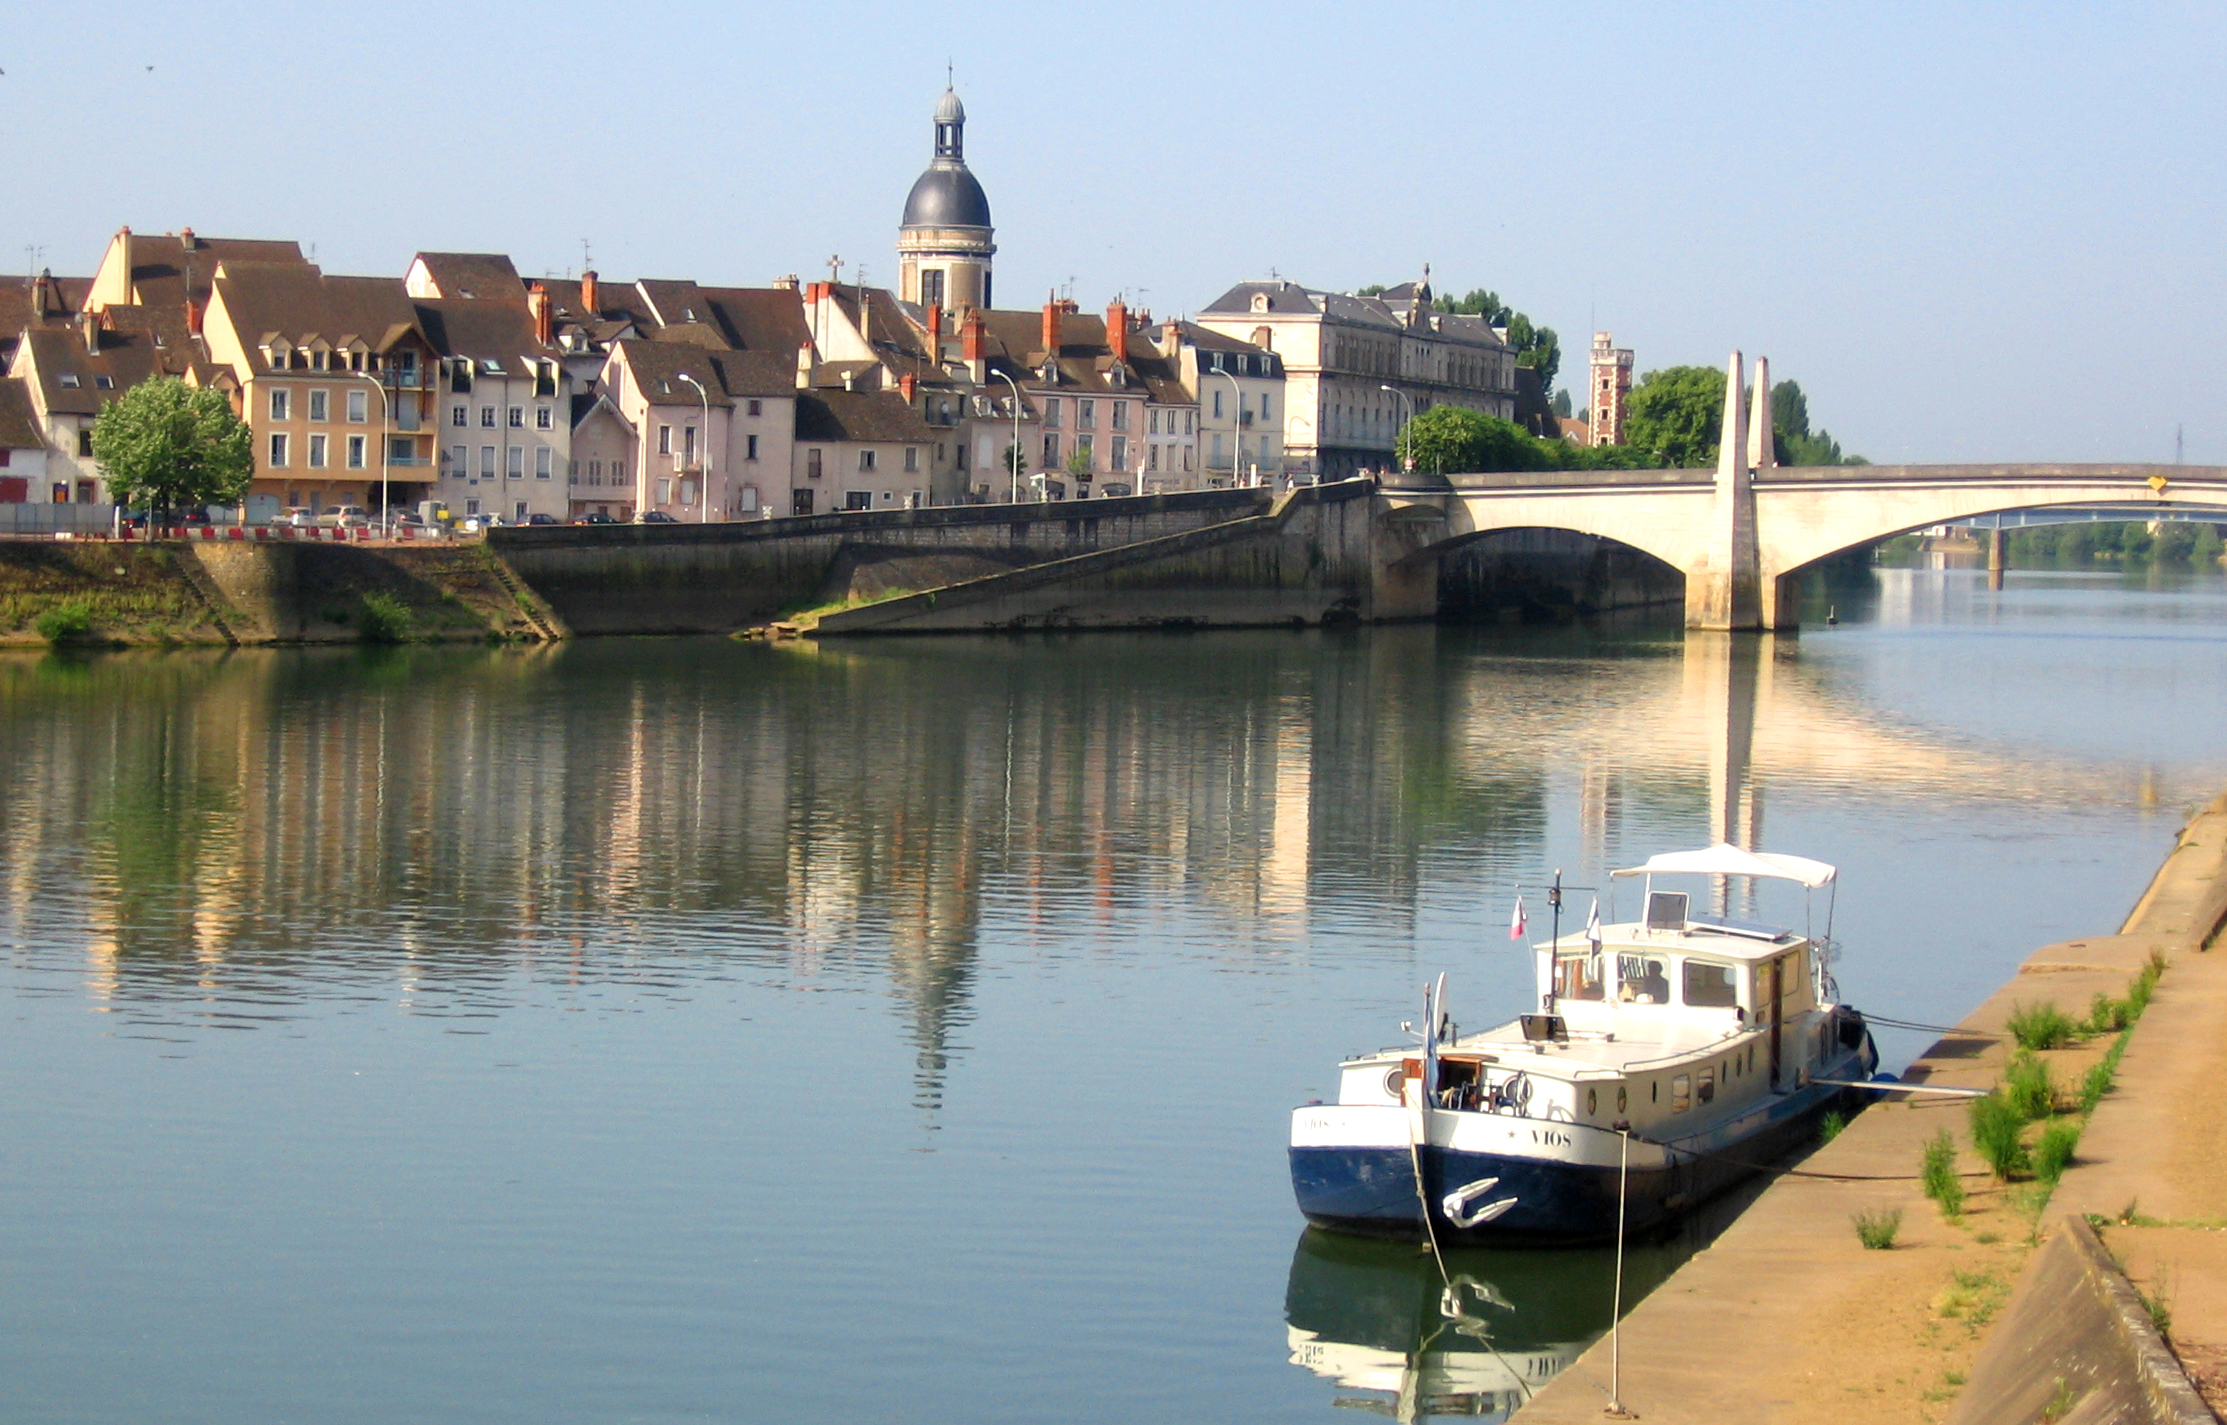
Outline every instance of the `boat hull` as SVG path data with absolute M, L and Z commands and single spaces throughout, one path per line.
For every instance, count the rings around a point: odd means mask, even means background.
M 1427 1199 L 1440 1243 L 1464 1245 L 1575 1245 L 1615 1239 L 1622 1177 L 1626 1235 L 1641 1235 L 1667 1225 L 1814 1137 L 1824 1113 L 1856 1110 L 1868 1094 L 1814 1084 L 1773 1102 L 1761 1122 L 1737 1133 L 1713 1133 L 1672 1146 L 1634 1142 L 1628 1176 L 1616 1166 L 1616 1135 L 1602 1130 L 1578 1130 L 1580 1152 L 1477 1151 L 1434 1141 L 1422 1148 L 1424 1192 L 1416 1192 L 1412 1151 L 1407 1143 L 1295 1143 L 1290 1150 L 1291 1174 L 1299 1208 L 1309 1222 L 1326 1230 L 1382 1238 L 1419 1239 L 1424 1235 L 1423 1205 Z M 1471 1206 L 1512 1196 L 1516 1201 L 1490 1221 L 1464 1227 L 1448 1216 L 1442 1204 L 1445 1196 L 1489 1177 L 1499 1182 L 1474 1196 Z M 1868 1075 L 1872 1057 L 1867 1044 L 1857 1061 Z

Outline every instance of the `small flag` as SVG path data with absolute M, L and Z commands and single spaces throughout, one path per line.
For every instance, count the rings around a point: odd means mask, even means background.
M 1522 899 L 1520 893 L 1516 899 L 1509 934 L 1510 940 L 1521 940 L 1525 935 L 1527 922 Z
M 1597 896 L 1592 903 L 1585 932 L 1586 938 L 1592 948 L 1592 953 L 1597 956 L 1601 953 L 1602 935 Z

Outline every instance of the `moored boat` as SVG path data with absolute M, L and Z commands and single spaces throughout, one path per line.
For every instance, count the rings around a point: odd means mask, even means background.
M 1293 1110 L 1289 1156 L 1297 1204 L 1310 1222 L 1335 1231 L 1456 1243 L 1581 1243 L 1650 1230 L 1677 1217 L 1814 1135 L 1824 1113 L 1853 1105 L 1878 1058 L 1861 1013 L 1838 1002 L 1824 936 L 1695 912 L 1688 893 L 1654 888 L 1657 876 L 1751 877 L 1830 887 L 1838 873 L 1823 862 L 1721 846 L 1660 856 L 1615 876 L 1645 876 L 1644 915 L 1636 921 L 1593 926 L 1534 945 L 1539 1008 L 1479 1034 L 1455 1035 L 1446 1012 L 1442 982 L 1427 991 L 1417 1042 L 1344 1061 L 1337 1100 Z

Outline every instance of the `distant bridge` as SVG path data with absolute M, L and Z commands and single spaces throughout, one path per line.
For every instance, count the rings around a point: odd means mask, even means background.
M 1383 535 L 1372 614 L 1378 618 L 1427 615 L 1435 605 L 1438 558 L 1499 531 L 1540 528 L 1577 532 L 1635 547 L 1684 573 L 1687 626 L 1732 631 L 1794 627 L 1801 575 L 1822 560 L 1903 532 L 2001 513 L 2059 507 L 2104 507 L 2121 519 L 2188 517 L 2209 510 L 2227 522 L 2227 467 L 2141 464 L 2029 464 L 1778 467 L 1766 441 L 1749 440 L 1748 431 L 1770 431 L 1767 364 L 1759 360 L 1752 413 L 1743 407 L 1741 357 L 1730 360 L 1723 440 L 1716 469 L 1515 472 L 1390 476 L 1375 497 Z

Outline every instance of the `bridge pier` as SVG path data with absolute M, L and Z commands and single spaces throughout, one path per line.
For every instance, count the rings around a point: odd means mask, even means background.
M 1990 591 L 2000 591 L 2004 586 L 2004 575 L 2007 568 L 2007 530 L 1999 525 L 1988 532 L 1988 544 L 1987 583 Z
M 1686 624 L 1691 629 L 1711 631 L 1757 631 L 1767 627 L 1756 517 L 1754 465 L 1774 466 L 1767 360 L 1759 357 L 1754 396 L 1754 424 L 1748 422 L 1742 352 L 1735 351 L 1729 359 L 1719 454 L 1707 541 L 1700 565 L 1686 571 Z M 1754 451 L 1748 435 L 1755 431 Z

